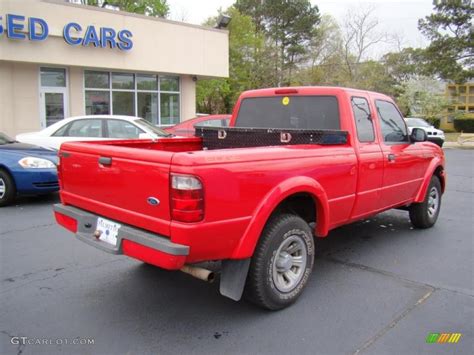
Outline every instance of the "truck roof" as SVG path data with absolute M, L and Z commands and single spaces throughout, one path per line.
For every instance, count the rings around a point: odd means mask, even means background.
M 336 95 L 342 93 L 346 93 L 355 94 L 359 93 L 370 94 L 377 97 L 392 100 L 391 98 L 386 95 L 380 93 L 364 90 L 343 87 L 321 86 L 301 86 L 297 87 L 280 87 L 270 88 L 251 90 L 246 91 L 241 94 L 241 98 L 254 97 L 258 97 L 280 95 Z

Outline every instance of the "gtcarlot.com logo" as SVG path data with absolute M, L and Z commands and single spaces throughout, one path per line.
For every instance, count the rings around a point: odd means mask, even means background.
M 462 336 L 462 334 L 460 333 L 429 333 L 426 339 L 426 343 L 436 343 L 440 344 L 449 343 L 453 344 L 458 343 Z
M 22 336 L 12 336 L 10 340 L 11 344 L 16 345 L 94 345 L 96 339 L 90 338 L 79 338 L 81 337 L 73 338 L 38 338 Z

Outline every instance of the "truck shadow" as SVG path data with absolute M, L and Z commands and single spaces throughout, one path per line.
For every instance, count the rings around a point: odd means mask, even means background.
M 184 315 L 190 312 L 195 315 L 205 315 L 209 312 L 216 313 L 222 312 L 239 317 L 257 315 L 264 313 L 272 313 L 260 309 L 245 301 L 235 302 L 219 295 L 219 280 L 211 284 L 195 279 L 190 276 L 177 271 L 166 271 L 147 264 L 139 263 L 136 267 L 132 267 L 130 276 L 127 281 L 132 283 L 126 287 L 137 292 L 125 293 L 129 299 L 121 298 L 121 302 L 138 307 L 135 311 L 147 317 L 154 313 L 167 312 L 167 305 L 172 303 L 174 312 Z M 389 243 L 398 238 L 406 238 L 414 232 L 409 222 L 407 213 L 402 211 L 390 211 L 372 218 L 341 227 L 331 232 L 327 238 L 316 238 L 315 270 L 323 264 L 327 263 L 326 259 L 335 257 L 339 252 L 351 250 L 363 255 L 368 243 L 375 240 L 379 243 Z M 319 273 L 314 272 L 310 281 L 310 285 L 319 283 Z M 317 295 L 307 295 L 318 289 L 312 287 L 303 296 L 308 297 L 317 297 Z M 124 285 L 120 282 L 114 292 L 123 294 L 123 290 L 118 290 Z
M 208 284 L 180 272 L 170 272 L 128 259 L 120 263 L 120 276 L 109 279 L 103 284 L 93 284 L 87 291 L 88 296 L 95 300 L 94 306 L 83 309 L 84 316 L 95 321 L 100 313 L 99 323 L 114 324 L 110 331 L 125 333 L 131 329 L 146 337 L 154 337 L 157 332 L 160 336 L 160 342 L 155 344 L 157 348 L 169 345 L 178 350 L 189 350 L 191 345 L 211 347 L 218 344 L 225 344 L 225 339 L 236 344 L 244 339 L 262 336 L 268 341 L 273 338 L 270 334 L 262 333 L 262 329 L 278 328 L 282 332 L 289 319 L 295 329 L 304 330 L 309 338 L 314 337 L 314 326 L 325 324 L 323 332 L 328 336 L 344 326 L 356 327 L 362 317 L 369 325 L 374 319 L 391 318 L 394 308 L 380 314 L 380 307 L 387 307 L 385 302 L 399 289 L 408 298 L 420 291 L 379 275 L 373 275 L 367 272 L 351 269 L 328 259 L 339 258 L 339 253 L 349 250 L 359 254 L 362 260 L 377 248 L 387 246 L 404 238 L 413 238 L 417 231 L 412 230 L 406 212 L 392 211 L 335 230 L 326 238 L 316 240 L 315 270 L 304 293 L 294 305 L 278 312 L 265 311 L 245 301 L 235 302 L 219 295 L 218 282 Z M 361 334 L 361 339 L 348 339 L 339 345 L 346 350 L 354 348 L 352 342 L 362 342 L 365 335 Z M 350 306 L 342 316 L 340 308 L 346 304 Z M 295 333 L 289 337 L 295 339 L 300 336 Z M 368 307 L 367 303 L 375 303 L 376 307 Z M 147 341 L 150 348 L 155 347 Z M 308 317 L 309 310 L 313 314 Z

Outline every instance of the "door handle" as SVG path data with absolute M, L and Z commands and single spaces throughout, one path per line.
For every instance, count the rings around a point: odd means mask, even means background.
M 110 166 L 112 163 L 112 158 L 108 157 L 100 157 L 98 161 L 99 163 L 100 164 L 106 166 Z
M 389 162 L 393 162 L 397 159 L 396 158 L 395 154 L 388 154 L 388 160 Z

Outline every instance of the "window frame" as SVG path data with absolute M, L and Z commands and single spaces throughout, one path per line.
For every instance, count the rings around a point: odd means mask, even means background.
M 134 116 L 137 117 L 144 118 L 138 115 L 138 93 L 152 93 L 157 94 L 157 114 L 158 112 L 157 122 L 149 122 L 154 125 L 164 126 L 172 126 L 181 122 L 182 114 L 182 78 L 178 75 L 162 75 L 158 74 L 141 72 L 116 71 L 111 71 L 89 68 L 87 69 L 83 69 L 83 88 L 84 98 L 83 107 L 86 108 L 86 91 L 101 91 L 109 93 L 109 115 L 114 115 L 113 102 L 113 92 L 132 92 L 134 101 L 133 108 Z M 178 100 L 179 114 L 177 123 L 162 124 L 161 109 L 161 94 L 173 94 L 178 95 Z M 86 74 L 91 72 L 96 72 L 107 73 L 109 86 L 108 88 L 100 88 L 86 87 Z M 113 74 L 132 74 L 134 83 L 133 89 L 121 89 L 113 88 L 112 78 Z M 138 89 L 137 76 L 141 75 L 148 76 L 152 75 L 156 77 L 157 81 L 157 90 Z M 161 79 L 170 77 L 177 79 L 178 83 L 178 91 L 161 90 Z
M 404 118 L 397 106 L 392 102 L 387 100 L 381 99 L 375 99 L 374 102 L 375 107 L 379 121 L 379 126 L 378 133 L 380 134 L 381 142 L 382 143 L 386 145 L 403 145 L 410 144 L 410 140 L 408 127 Z M 385 141 L 385 139 L 382 130 L 382 119 L 377 104 L 378 102 L 382 102 L 387 103 L 393 106 L 400 116 L 401 119 L 405 128 L 406 134 L 406 140 L 404 141 Z

